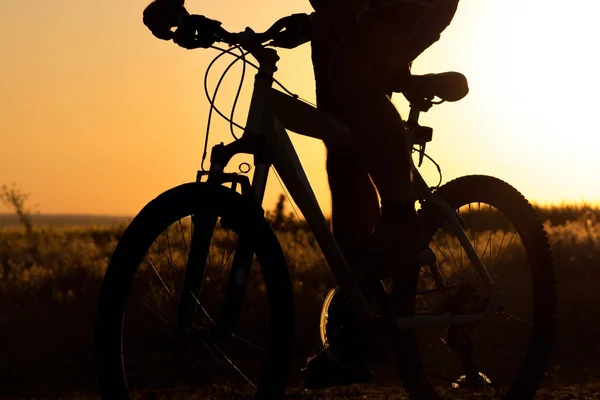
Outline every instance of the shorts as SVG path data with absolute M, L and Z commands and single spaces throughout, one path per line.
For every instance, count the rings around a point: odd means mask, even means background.
M 450 23 L 456 11 L 459 0 L 371 0 L 371 7 L 367 10 L 360 10 L 358 6 L 354 8 L 344 8 L 344 4 L 336 5 L 337 0 L 333 0 L 324 8 L 318 9 L 314 19 L 311 42 L 312 48 L 312 58 L 316 82 L 317 106 L 327 112 L 329 107 L 328 90 L 329 59 L 339 41 L 354 24 L 360 23 L 363 18 L 375 18 L 382 23 L 386 24 L 399 34 L 409 38 L 404 48 L 398 50 L 407 61 L 407 70 L 412 61 L 440 38 L 440 34 Z M 339 12 L 343 7 L 345 12 Z

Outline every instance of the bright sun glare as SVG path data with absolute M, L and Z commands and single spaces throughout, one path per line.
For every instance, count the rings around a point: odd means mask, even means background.
M 447 38 L 443 36 L 437 45 L 423 55 L 422 65 L 439 65 L 453 58 L 464 70 L 470 82 L 471 92 L 462 106 L 469 106 L 470 116 L 477 113 L 481 135 L 488 135 L 488 147 L 494 146 L 499 154 L 509 154 L 502 167 L 507 179 L 539 202 L 576 201 L 583 199 L 594 202 L 600 201 L 600 184 L 595 184 L 597 172 L 600 168 L 596 152 L 600 145 L 600 131 L 596 118 L 597 93 L 600 88 L 600 62 L 597 56 L 597 13 L 600 9 L 598 3 L 591 0 L 556 1 L 530 0 L 477 1 L 461 1 L 456 18 L 449 29 Z M 498 161 L 482 158 L 480 166 L 489 165 Z

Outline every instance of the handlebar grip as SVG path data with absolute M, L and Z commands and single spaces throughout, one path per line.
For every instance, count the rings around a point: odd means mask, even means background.
M 220 41 L 228 41 L 231 37 L 233 35 L 221 27 L 222 22 L 208 18 L 202 15 L 193 14 L 191 15 L 180 15 L 178 22 L 178 28 L 185 30 L 193 30 L 197 36 L 207 35 L 208 36 L 215 36 Z

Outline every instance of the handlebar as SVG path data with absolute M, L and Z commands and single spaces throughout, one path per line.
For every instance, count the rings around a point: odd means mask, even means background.
M 213 29 L 211 33 L 217 41 L 229 44 L 233 46 L 238 45 L 250 51 L 258 46 L 262 46 L 265 42 L 272 41 L 275 37 L 284 27 L 282 22 L 283 18 L 277 21 L 269 28 L 265 32 L 259 33 L 253 31 L 252 29 L 248 28 L 242 32 L 234 33 L 228 31 L 222 27 L 219 21 L 212 20 L 200 15 L 190 15 L 181 17 L 178 29 L 183 29 L 192 32 L 195 37 L 200 37 L 199 32 L 205 33 L 206 29 Z M 195 48 L 203 46 L 200 45 Z

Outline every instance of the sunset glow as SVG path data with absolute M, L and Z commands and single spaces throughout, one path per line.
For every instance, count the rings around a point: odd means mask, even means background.
M 0 184 L 14 182 L 32 197 L 42 213 L 84 213 L 133 215 L 150 200 L 168 188 L 194 179 L 199 168 L 209 106 L 202 88 L 203 73 L 211 59 L 218 54 L 215 50 L 187 51 L 154 38 L 141 22 L 141 13 L 148 0 L 86 2 L 34 0 L 26 2 L 0 1 L 0 47 L 3 51 L 0 86 Z M 511 183 L 532 201 L 540 203 L 600 202 L 600 156 L 600 128 L 596 117 L 600 85 L 596 20 L 599 7 L 593 0 L 550 1 L 534 0 L 462 0 L 455 19 L 439 41 L 415 62 L 414 73 L 460 71 L 468 77 L 471 91 L 463 101 L 437 106 L 422 117 L 422 123 L 434 127 L 434 141 L 428 147 L 430 155 L 442 166 L 444 181 L 466 174 L 491 174 Z M 247 25 L 262 31 L 282 15 L 310 11 L 309 1 L 187 0 L 188 10 L 220 20 L 231 31 L 241 30 Z M 314 84 L 310 61 L 310 45 L 293 50 L 282 50 L 277 78 L 302 97 L 314 102 Z M 292 135 L 323 209 L 328 212 L 329 200 L 323 145 L 315 140 Z M 218 106 L 229 113 L 241 69 L 233 70 L 217 100 Z M 235 120 L 243 124 L 252 88 L 253 71 L 249 71 Z M 218 120 L 212 127 L 210 144 L 231 140 L 227 123 Z M 282 189 L 276 179 L 271 179 L 265 205 L 269 209 Z M 432 185 L 437 182 L 437 172 L 429 165 L 421 170 Z M 393 97 L 403 116 L 408 114 L 407 104 L 399 94 Z M 227 63 L 217 65 L 211 79 L 212 87 Z

